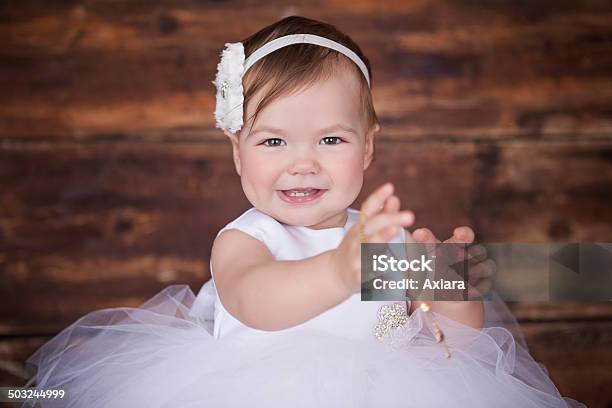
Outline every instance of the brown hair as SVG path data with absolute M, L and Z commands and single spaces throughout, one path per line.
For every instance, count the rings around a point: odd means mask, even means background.
M 328 78 L 339 68 L 349 69 L 357 75 L 361 84 L 359 95 L 366 121 L 366 132 L 376 124 L 380 125 L 373 104 L 372 95 L 365 77 L 354 62 L 336 50 L 308 43 L 299 43 L 276 50 L 258 61 L 245 73 L 243 79 L 245 116 L 247 103 L 266 85 L 271 85 L 259 103 L 253 116 L 250 132 L 260 112 L 269 104 L 280 97 L 291 94 L 320 80 Z M 267 42 L 286 35 L 302 33 L 318 35 L 335 41 L 349 48 L 359 56 L 367 67 L 371 84 L 372 78 L 370 63 L 357 44 L 347 35 L 341 32 L 333 25 L 299 16 L 289 16 L 266 27 L 242 41 L 246 58 Z M 245 119 L 245 124 L 249 121 Z

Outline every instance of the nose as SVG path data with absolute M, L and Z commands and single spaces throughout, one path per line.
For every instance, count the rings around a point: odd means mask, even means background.
M 309 158 L 299 158 L 292 163 L 288 169 L 288 173 L 292 175 L 317 174 L 321 169 L 319 164 L 316 160 Z

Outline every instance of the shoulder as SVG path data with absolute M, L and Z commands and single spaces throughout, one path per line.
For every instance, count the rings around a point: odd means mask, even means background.
M 268 259 L 272 257 L 264 232 L 265 229 L 262 223 L 270 222 L 261 215 L 266 215 L 253 208 L 246 211 L 240 216 L 233 221 L 229 223 L 220 230 L 214 240 L 211 251 L 211 273 L 214 279 L 219 279 L 221 275 L 229 278 L 232 274 L 227 271 L 240 270 L 241 266 Z M 221 271 L 224 273 L 215 273 L 212 271 Z M 247 253 L 249 256 L 242 256 Z
M 227 229 L 217 236 L 213 243 L 211 251 L 211 265 L 215 265 L 214 269 L 221 264 L 228 262 L 252 260 L 261 256 L 268 259 L 271 255 L 269 249 L 265 244 L 251 235 L 237 229 Z M 240 254 L 249 254 L 249 257 L 236 256 Z
M 253 234 L 252 230 L 244 229 L 240 223 L 236 224 L 231 223 L 221 230 L 214 240 L 211 251 L 210 260 L 210 269 L 212 280 L 219 296 L 231 296 L 232 290 L 236 283 L 236 279 L 240 279 L 244 272 L 253 266 L 273 259 L 273 256 L 267 244 L 263 241 Z M 246 215 L 240 221 L 249 220 L 250 216 Z M 235 228 L 231 225 L 237 225 L 241 228 Z
M 253 207 L 247 210 L 234 220 L 224 226 L 217 234 L 214 242 L 221 240 L 222 236 L 229 237 L 244 237 L 245 234 L 261 242 L 273 253 L 275 245 L 275 237 L 278 237 L 284 230 L 284 226 L 271 216 Z M 229 240 L 226 237 L 224 241 Z

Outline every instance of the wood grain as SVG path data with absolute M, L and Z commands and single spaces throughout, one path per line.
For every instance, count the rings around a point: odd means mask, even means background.
M 477 138 L 607 137 L 612 129 L 612 80 L 612 12 L 608 1 L 566 2 L 560 8 L 557 1 L 547 0 L 534 5 L 530 3 L 419 1 L 406 6 L 396 2 L 386 7 L 366 2 L 312 2 L 261 4 L 252 13 L 231 3 L 149 2 L 144 9 L 131 2 L 114 3 L 69 1 L 51 6 L 39 1 L 7 5 L 3 9 L 0 79 L 3 91 L 0 97 L 0 134 L 20 140 L 57 139 L 82 140 L 124 137 L 136 140 L 192 140 L 221 138 L 213 123 L 214 79 L 218 56 L 225 42 L 238 41 L 265 25 L 293 13 L 331 22 L 354 37 L 371 61 L 374 97 L 386 139 Z M 238 27 L 226 22 L 245 20 Z M 243 20 L 245 11 L 252 18 Z

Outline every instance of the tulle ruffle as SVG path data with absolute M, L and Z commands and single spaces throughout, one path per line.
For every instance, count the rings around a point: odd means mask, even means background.
M 499 299 L 485 302 L 487 314 L 484 329 L 475 330 L 438 314 L 434 314 L 445 333 L 452 357 L 448 360 L 436 342 L 429 321 L 419 309 L 411 316 L 406 325 L 390 333 L 382 340 L 356 340 L 312 329 L 297 330 L 269 339 L 215 339 L 212 333 L 212 301 L 194 313 L 194 294 L 187 285 L 174 285 L 166 288 L 138 308 L 117 308 L 94 311 L 76 321 L 35 352 L 27 361 L 26 367 L 33 383 L 39 387 L 64 389 L 68 395 L 62 400 L 47 400 L 38 407 L 84 407 L 91 408 L 140 407 L 154 408 L 171 407 L 431 407 L 585 407 L 580 403 L 561 396 L 544 369 L 529 354 L 513 316 Z

